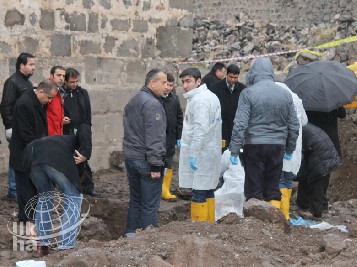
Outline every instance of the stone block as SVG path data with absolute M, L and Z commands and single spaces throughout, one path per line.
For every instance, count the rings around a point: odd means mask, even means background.
M 29 21 L 32 26 L 36 26 L 35 25 L 37 21 L 37 15 L 34 13 L 32 13 L 29 17 Z
M 25 16 L 22 14 L 16 9 L 11 9 L 7 11 L 5 15 L 5 25 L 6 27 L 10 27 L 16 25 L 24 25 L 25 20 Z
M 108 127 L 106 134 L 107 135 L 107 139 L 109 142 L 114 144 L 121 143 L 124 135 L 123 123 L 122 114 L 116 113 L 109 113 L 108 116 L 108 122 L 110 126 L 111 127 Z
M 123 84 L 118 84 L 117 86 L 110 90 L 109 97 L 109 110 L 112 112 L 119 113 L 123 113 L 124 109 L 124 108 L 131 98 L 138 92 L 139 88 L 140 87 L 138 87 L 134 89 L 127 89 L 125 85 Z M 143 81 L 143 76 L 142 79 Z
M 192 41 L 193 33 L 192 29 L 182 29 L 178 27 L 159 27 L 157 31 L 157 46 L 161 52 L 161 57 L 189 57 L 192 50 Z
M 111 0 L 100 0 L 100 2 L 99 2 L 101 6 L 105 9 L 110 10 L 112 7 Z
M 107 17 L 103 16 L 102 15 L 101 23 L 101 27 L 102 29 L 106 28 L 106 27 L 108 21 Z
M 94 33 L 98 32 L 98 13 L 89 13 L 88 26 L 88 30 L 86 30 L 90 33 Z
M 91 7 L 95 4 L 93 0 L 82 0 L 82 4 L 85 9 L 91 9 Z
M 187 15 L 180 19 L 179 22 L 179 26 L 184 27 L 192 27 L 193 25 L 193 15 L 191 14 L 189 15 Z
M 65 14 L 65 20 L 68 24 L 69 22 L 69 29 L 72 31 L 86 31 L 86 18 L 85 14 L 75 12 L 70 14 L 68 13 Z
M 53 10 L 43 9 L 41 11 L 40 26 L 42 30 L 46 30 L 51 31 L 55 29 L 55 25 L 54 12 Z
M 141 61 L 129 61 L 126 66 L 127 80 L 126 78 L 127 83 L 134 83 L 140 85 L 141 85 L 145 82 L 144 81 L 146 74 L 146 69 L 145 62 Z
M 71 56 L 71 35 L 63 34 L 55 34 L 52 36 L 51 45 L 51 55 L 54 56 Z
M 79 42 L 80 53 L 81 55 L 96 54 L 100 54 L 101 52 L 101 45 L 90 40 L 83 40 Z
M 86 57 L 85 62 L 85 66 L 86 72 L 85 74 L 86 82 L 90 84 L 109 84 L 118 85 L 119 81 L 120 74 L 124 71 L 124 64 L 121 59 L 113 58 L 102 58 Z
M 0 81 L 4 82 L 9 76 L 8 64 L 8 60 L 6 59 L 0 59 Z M 0 91 L 1 90 L 3 89 L 1 85 Z M 0 41 L 0 46 L 1 46 L 1 42 Z M 0 52 L 1 50 L 1 49 L 0 47 Z
M 148 21 L 146 20 L 133 20 L 133 26 L 132 31 L 135 32 L 147 32 L 148 30 Z
M 327 252 L 327 254 L 332 255 L 339 253 L 347 247 L 345 243 L 343 238 L 338 235 L 330 233 L 331 234 L 324 235 L 321 244 L 321 248 L 322 250 Z
M 75 3 L 74 2 L 74 0 L 65 0 L 65 4 L 68 5 Z
M 16 66 L 15 66 L 17 58 L 15 57 L 9 57 L 8 60 L 9 71 L 9 75 L 13 75 L 11 74 L 15 73 L 16 69 Z
M 109 127 L 108 126 L 108 115 L 106 114 L 95 114 L 93 115 L 92 116 L 92 129 L 93 133 L 92 138 L 93 145 L 98 146 L 106 146 L 107 148 L 107 134 L 106 134 Z M 91 97 L 93 103 L 93 100 L 94 102 L 93 95 Z M 92 155 L 91 159 L 91 163 L 93 158 L 93 156 Z
M 25 51 L 31 54 L 37 55 L 36 54 L 38 50 L 39 42 L 39 41 L 35 39 L 29 37 L 25 37 L 25 38 L 21 40 L 21 38 L 19 42 L 18 41 L 19 50 L 21 51 Z
M 156 18 L 149 18 L 149 22 L 152 24 L 158 24 L 162 22 L 162 19 Z
M 154 39 L 150 38 L 147 38 L 146 41 L 145 45 L 142 52 L 142 58 L 154 57 L 155 55 L 155 43 Z
M 181 1 L 173 0 L 169 0 L 169 8 L 176 9 L 182 9 L 190 11 L 194 10 L 193 9 L 193 0 L 179 0 Z
M 150 10 L 151 6 L 151 1 L 144 1 L 143 4 L 143 8 L 142 9 L 143 11 L 147 11 Z
M 8 54 L 9 53 L 12 51 L 11 46 L 5 42 L 1 41 L 0 42 L 0 53 Z
M 112 19 L 110 22 L 112 27 L 112 30 L 115 31 L 128 31 L 129 29 L 130 23 L 129 25 L 129 20 L 116 19 Z
M 108 97 L 108 93 L 107 90 L 97 90 L 93 89 L 88 91 L 90 96 L 91 104 L 91 108 L 92 114 L 96 114 L 101 113 L 101 114 L 106 113 L 109 111 Z
M 115 46 L 115 41 L 116 43 L 117 38 L 113 36 L 106 36 L 105 39 L 104 47 L 104 51 L 107 53 L 112 53 Z
M 121 45 L 120 45 L 118 49 L 117 56 L 122 57 L 135 57 L 139 56 L 140 48 L 137 40 L 129 40 L 127 41 L 123 41 Z
M 166 21 L 166 26 L 171 27 L 176 27 L 178 26 L 178 22 L 177 18 L 171 18 Z

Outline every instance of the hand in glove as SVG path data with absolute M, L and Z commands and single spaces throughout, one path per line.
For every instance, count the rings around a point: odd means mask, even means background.
M 284 155 L 284 159 L 287 160 L 291 160 L 292 158 L 292 153 L 285 152 Z
M 195 171 L 199 168 L 196 166 L 196 157 L 192 156 L 191 156 L 189 160 L 190 168 L 194 171 Z
M 178 140 L 177 141 L 177 148 L 179 148 L 180 150 L 181 146 L 181 139 L 180 139 Z
M 5 134 L 7 141 L 9 141 L 10 142 L 12 134 L 12 128 L 8 129 L 5 130 Z
M 237 165 L 239 161 L 237 156 L 232 155 L 230 156 L 230 160 L 232 164 L 233 165 Z

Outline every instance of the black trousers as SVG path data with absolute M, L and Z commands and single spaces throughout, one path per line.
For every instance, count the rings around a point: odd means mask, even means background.
M 281 193 L 279 188 L 279 184 L 283 163 L 283 157 L 285 150 L 285 145 L 264 144 L 254 145 L 244 145 L 243 153 L 245 176 L 245 182 L 244 191 L 246 199 L 254 198 L 267 201 L 274 200 L 281 201 Z
M 328 208 L 326 194 L 328 187 L 330 174 L 329 174 L 310 182 L 303 180 L 299 181 L 298 187 L 297 200 L 297 206 L 302 209 L 309 209 L 314 217 L 320 218 L 322 216 L 322 212 L 325 207 Z
M 84 194 L 89 194 L 94 190 L 94 186 L 92 172 L 90 167 L 88 163 L 88 161 L 87 161 L 78 166 L 79 173 L 81 180 L 82 189 Z
M 19 222 L 25 222 L 29 221 L 34 220 L 34 211 L 36 207 L 37 203 L 37 198 L 33 198 L 37 195 L 37 191 L 32 182 L 29 175 L 24 172 L 20 172 L 15 170 L 16 190 L 17 195 L 18 211 L 18 218 Z

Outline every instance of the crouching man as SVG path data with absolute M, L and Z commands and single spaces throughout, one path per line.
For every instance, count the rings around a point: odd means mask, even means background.
M 43 256 L 48 254 L 48 247 L 55 241 L 51 238 L 58 236 L 52 231 L 57 229 L 51 216 L 53 206 L 54 190 L 57 187 L 63 195 L 63 209 L 61 214 L 59 238 L 56 243 L 59 249 L 73 249 L 76 245 L 76 238 L 78 231 L 82 198 L 82 191 L 80 178 L 77 166 L 83 163 L 90 158 L 92 146 L 91 141 L 91 133 L 90 126 L 86 124 L 82 124 L 78 129 L 77 135 L 60 135 L 45 137 L 31 142 L 26 148 L 24 154 L 25 166 L 30 169 L 30 176 L 32 181 L 38 192 L 38 200 L 35 213 L 35 219 L 36 229 L 40 244 L 34 256 Z

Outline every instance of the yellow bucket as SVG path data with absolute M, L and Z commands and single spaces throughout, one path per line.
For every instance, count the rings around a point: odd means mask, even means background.
M 344 105 L 345 108 L 357 108 L 357 97 L 356 95 L 354 102 L 353 100 L 350 104 Z M 357 62 L 355 62 L 351 65 L 347 66 L 347 68 L 353 70 L 351 71 L 355 71 L 354 72 L 357 77 Z

